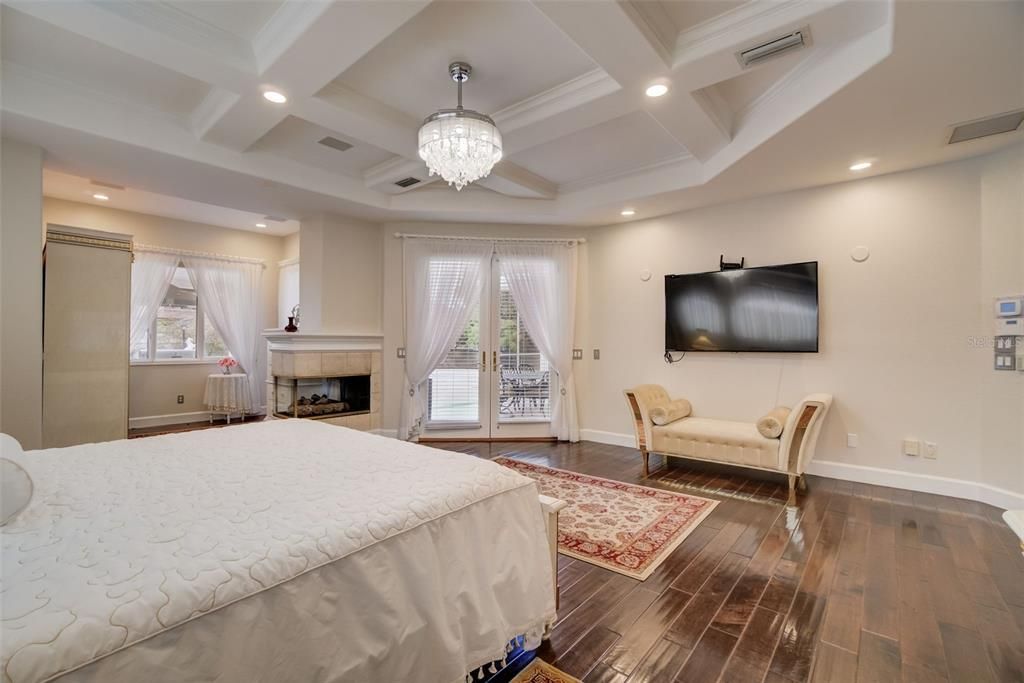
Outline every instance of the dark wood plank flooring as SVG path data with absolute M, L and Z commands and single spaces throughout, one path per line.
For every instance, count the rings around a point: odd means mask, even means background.
M 643 583 L 577 560 L 560 556 L 561 606 L 557 626 L 536 655 L 587 682 L 643 683 L 683 681 L 697 683 L 946 681 L 950 683 L 1024 682 L 1024 561 L 1017 540 L 993 507 L 970 501 L 814 477 L 794 508 L 786 508 L 785 482 L 770 475 L 672 459 L 667 465 L 652 456 L 652 477 L 642 480 L 639 454 L 631 449 L 585 442 L 578 444 L 530 443 L 451 443 L 430 445 L 489 458 L 501 455 L 593 475 L 713 498 L 723 502 Z M 494 678 L 507 681 L 514 671 Z

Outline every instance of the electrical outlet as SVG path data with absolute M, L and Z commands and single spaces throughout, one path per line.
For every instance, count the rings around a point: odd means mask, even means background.
M 928 459 L 937 459 L 937 445 L 935 442 L 931 442 L 925 441 L 924 446 L 923 456 Z
M 583 358 L 583 349 L 573 349 L 573 354 L 572 356 L 573 360 L 582 360 Z
M 596 360 L 600 360 L 600 350 L 598 349 L 594 349 L 593 352 L 593 359 Z
M 854 433 L 847 433 L 847 448 L 857 448 L 859 444 L 858 434 Z
M 402 359 L 406 358 L 406 351 L 405 347 L 400 347 L 396 349 L 396 352 L 397 358 Z
M 919 440 L 909 439 L 905 439 L 903 442 L 903 454 L 909 456 L 920 456 L 920 447 L 921 445 Z
M 177 396 L 177 404 L 183 404 L 184 402 L 184 395 L 180 394 L 178 395 Z

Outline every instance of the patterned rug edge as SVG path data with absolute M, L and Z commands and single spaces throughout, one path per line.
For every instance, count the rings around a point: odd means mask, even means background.
M 531 683 L 536 675 L 543 674 L 550 683 L 582 683 L 580 680 L 570 675 L 539 658 L 535 658 L 518 674 L 514 677 L 510 683 Z
M 667 492 L 710 502 L 710 506 L 694 519 L 690 527 L 669 545 L 665 546 L 659 555 L 659 561 L 641 572 L 632 572 L 608 562 L 600 562 L 591 557 L 558 546 L 558 553 L 619 574 L 636 580 L 645 581 L 683 541 L 685 541 L 714 510 L 721 501 L 701 496 L 686 494 L 671 490 Z M 533 463 L 526 460 L 520 460 L 504 455 L 498 455 L 490 460 L 495 461 L 502 459 L 513 460 L 542 469 L 585 476 L 595 480 L 606 481 L 622 485 L 634 486 L 656 491 L 666 490 L 597 476 Z

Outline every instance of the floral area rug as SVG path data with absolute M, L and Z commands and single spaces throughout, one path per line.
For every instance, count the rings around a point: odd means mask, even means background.
M 567 674 L 539 659 L 533 659 L 530 664 L 513 679 L 511 683 L 581 683 L 579 680 Z
M 542 494 L 566 501 L 569 505 L 559 513 L 558 550 L 564 554 L 640 580 L 646 579 L 656 568 L 699 524 L 717 506 L 717 501 L 678 493 L 634 485 L 500 457 L 494 461 L 537 481 Z

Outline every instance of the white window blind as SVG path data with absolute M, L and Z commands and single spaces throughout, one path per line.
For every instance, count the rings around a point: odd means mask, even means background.
M 429 377 L 428 410 L 428 423 L 478 423 L 480 419 L 480 309 L 479 300 L 470 304 L 471 314 L 462 333 L 445 358 Z M 456 287 L 446 286 L 451 278 L 462 277 L 464 270 L 453 260 L 439 260 L 431 262 L 429 279 L 432 296 L 441 296 L 442 292 L 456 291 Z M 465 306 L 465 300 L 448 302 L 452 306 Z

